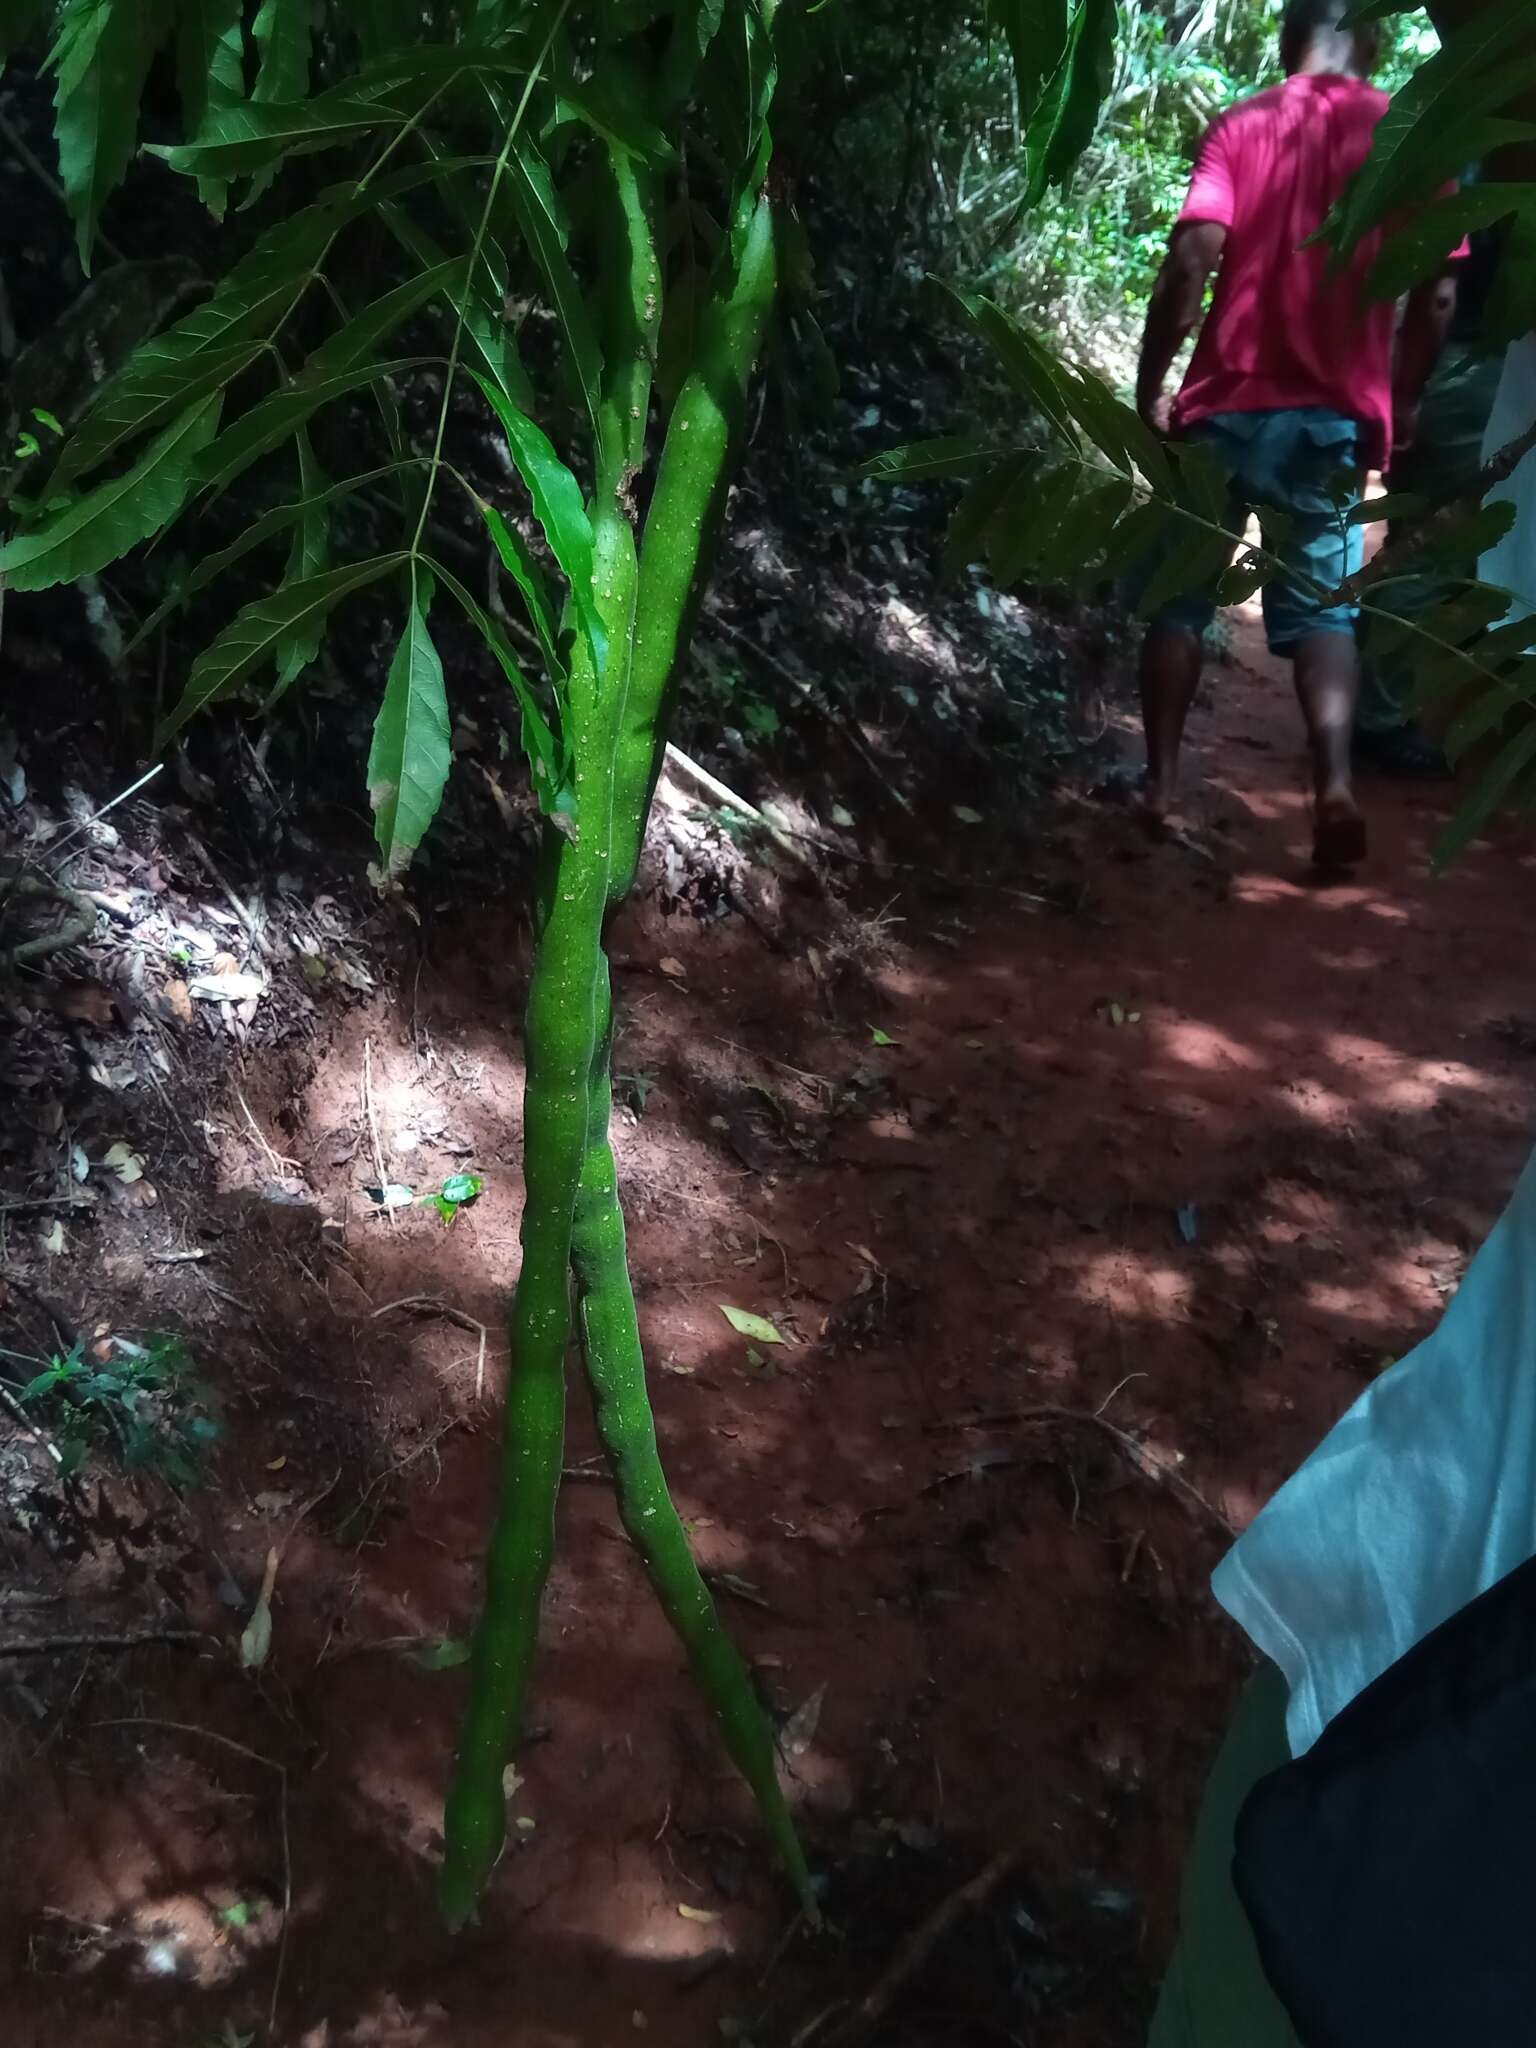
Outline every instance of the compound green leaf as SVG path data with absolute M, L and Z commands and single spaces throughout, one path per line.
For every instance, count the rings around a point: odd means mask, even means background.
M 439 809 L 451 764 L 451 731 L 442 664 L 429 632 L 428 619 L 433 591 L 431 574 L 413 564 L 408 617 L 388 672 L 384 696 L 376 719 L 367 768 L 367 782 L 384 877 L 393 879 L 405 869 Z
M 328 571 L 304 582 L 286 585 L 244 607 L 211 645 L 195 660 L 183 697 L 161 727 L 156 743 L 159 748 L 205 706 L 232 691 L 277 655 L 279 648 L 318 617 L 324 618 L 343 598 L 381 578 L 410 559 L 404 551 L 396 551 Z
M 0 576 L 12 589 L 37 590 L 97 573 L 137 543 L 158 532 L 178 513 L 188 493 L 196 463 L 216 432 L 223 393 L 215 393 L 168 425 L 129 471 L 103 483 L 60 510 L 39 527 L 0 547 Z

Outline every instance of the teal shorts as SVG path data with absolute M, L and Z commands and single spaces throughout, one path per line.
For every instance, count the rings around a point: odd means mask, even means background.
M 1359 607 L 1321 601 L 1363 565 L 1364 528 L 1347 525 L 1334 495 L 1341 472 L 1359 471 L 1357 422 L 1322 407 L 1211 415 L 1192 424 L 1181 438 L 1208 450 L 1230 476 L 1227 525 L 1240 532 L 1250 511 L 1257 512 L 1266 547 L 1280 559 L 1281 569 L 1264 587 L 1262 600 L 1267 642 L 1272 653 L 1290 655 L 1300 640 L 1321 632 L 1355 633 Z M 1156 612 L 1152 624 L 1183 629 L 1203 638 L 1218 608 L 1213 586 L 1174 598 Z M 1270 509 L 1284 515 L 1282 521 L 1266 521 Z

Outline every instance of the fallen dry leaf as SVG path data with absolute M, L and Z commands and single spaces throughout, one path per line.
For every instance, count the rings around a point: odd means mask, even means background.
M 687 1920 L 703 1924 L 712 1924 L 717 1922 L 720 1916 L 717 1912 L 692 1906 L 686 1903 L 680 1903 L 677 1909 L 679 1916 Z
M 687 970 L 683 963 L 670 955 L 659 959 L 659 971 L 670 978 L 680 980 L 686 978 Z
M 166 982 L 160 992 L 161 1006 L 165 1015 L 178 1022 L 190 1023 L 193 1015 L 191 996 L 186 981 L 176 978 Z

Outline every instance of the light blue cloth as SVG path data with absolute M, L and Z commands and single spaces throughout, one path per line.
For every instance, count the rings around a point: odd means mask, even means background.
M 1291 1688 L 1286 1730 L 1293 1755 L 1302 1754 L 1349 1701 L 1435 1627 L 1536 1553 L 1536 1161 L 1532 1157 L 1505 1212 L 1471 1265 L 1434 1334 L 1372 1385 L 1270 1502 L 1218 1567 L 1211 1583 L 1219 1601 L 1265 1654 L 1280 1666 Z

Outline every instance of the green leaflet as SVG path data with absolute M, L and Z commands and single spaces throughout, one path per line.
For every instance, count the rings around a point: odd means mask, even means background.
M 976 331 L 992 344 L 1012 382 L 1034 403 L 1070 446 L 1076 447 L 1078 439 L 1070 402 L 1065 389 L 1067 372 L 1031 334 L 987 298 L 957 292 L 956 297 Z
M 505 183 L 509 201 L 522 236 L 547 288 L 559 322 L 569 364 L 597 436 L 602 363 L 586 300 L 565 253 L 566 232 L 564 216 L 546 163 L 530 141 L 522 141 L 508 161 Z
M 1512 212 L 1536 210 L 1536 185 L 1496 183 L 1472 186 L 1413 213 L 1407 222 L 1387 239 L 1368 276 L 1367 289 L 1375 298 L 1395 298 L 1419 282 L 1442 273 L 1449 250 L 1456 248 L 1464 236 L 1488 228 Z
M 737 174 L 743 197 L 752 198 L 760 181 L 767 142 L 766 118 L 778 77 L 774 45 L 756 0 L 737 0 L 711 41 L 703 65 L 706 97 L 712 119 L 719 128 L 730 168 Z
M 303 100 L 308 90 L 314 9 L 313 0 L 263 0 L 253 23 L 252 35 L 260 61 L 252 99 L 265 103 Z
M 317 618 L 323 618 L 345 597 L 384 576 L 410 559 L 404 551 L 396 551 L 358 563 L 349 564 L 299 583 L 283 585 L 273 593 L 244 606 L 222 633 L 194 662 L 183 697 L 164 722 L 155 740 L 158 750 L 203 707 L 230 692 L 277 655 L 278 649 Z
M 560 816 L 579 824 L 579 811 L 572 781 L 572 765 L 567 748 L 553 731 L 500 626 L 457 579 L 439 564 L 433 563 L 434 574 L 458 602 L 503 670 L 520 708 L 522 743 L 539 807 L 548 817 Z
M 315 457 L 308 430 L 301 426 L 295 435 L 303 493 L 283 582 L 307 581 L 321 574 L 329 566 L 330 515 L 324 475 Z M 272 701 L 280 698 L 318 654 L 325 630 L 324 616 L 320 614 L 277 647 L 277 682 Z
M 1439 53 L 1423 64 L 1395 97 L 1375 131 L 1371 153 L 1330 214 L 1322 230 L 1345 257 L 1368 230 L 1401 205 L 1424 196 L 1486 152 L 1492 110 L 1507 103 L 1536 77 L 1536 57 L 1529 52 L 1530 21 L 1524 6 L 1489 8 L 1457 32 Z
M 855 472 L 858 476 L 887 482 L 920 481 L 973 474 L 982 462 L 996 459 L 1001 452 L 989 440 L 973 435 L 950 435 L 888 449 L 864 464 Z
M 264 337 L 203 349 L 177 329 L 142 346 L 122 372 L 106 386 L 66 444 L 44 494 L 45 500 L 61 493 L 131 439 L 156 430 L 211 393 L 222 390 L 265 349 Z M 207 331 L 207 310 L 191 317 Z
M 987 16 L 1000 24 L 1007 39 L 1014 64 L 1021 117 L 1027 127 L 1045 82 L 1054 73 L 1066 49 L 1068 32 L 1068 0 L 989 0 Z
M 217 430 L 222 394 L 216 392 L 169 425 L 127 473 L 104 482 L 48 519 L 44 524 L 0 547 L 0 578 L 17 590 L 38 590 L 99 572 L 137 543 L 155 534 L 178 513 L 188 493 L 197 459 Z
M 297 382 L 323 377 L 356 365 L 372 354 L 377 344 L 440 292 L 450 297 L 461 288 L 470 258 L 454 258 L 409 278 L 353 315 L 339 330 L 311 353 L 297 374 Z
M 431 573 L 411 562 L 410 601 L 406 623 L 389 668 L 384 695 L 375 723 L 367 768 L 367 782 L 384 878 L 391 879 L 403 871 L 438 811 L 451 764 L 451 732 L 442 665 L 427 626 L 433 590 Z
M 563 85 L 556 99 L 553 119 L 556 127 L 568 121 L 579 124 L 622 153 L 661 168 L 675 161 L 676 152 L 660 130 L 636 112 L 618 92 L 606 89 L 599 80 L 578 84 L 571 82 Z
M 373 358 L 377 344 L 438 292 L 462 279 L 468 261 L 466 257 L 411 278 L 360 311 L 309 356 L 288 385 L 252 407 L 217 439 L 198 468 L 201 489 L 220 491 L 253 462 L 277 447 L 321 406 L 360 387 L 416 366 L 422 358 L 405 358 L 381 363 Z
M 57 71 L 55 129 L 60 176 L 70 217 L 75 221 L 81 268 L 89 275 L 92 248 L 102 207 L 123 180 L 136 145 L 140 96 L 149 67 L 166 27 L 165 0 L 85 0 L 71 9 L 49 61 Z
M 566 669 L 558 647 L 558 627 L 551 595 L 541 569 L 518 532 L 504 518 L 499 510 L 483 500 L 477 500 L 499 557 L 521 593 L 551 679 L 557 687 L 565 681 Z
M 664 105 L 669 109 L 679 106 L 688 98 L 701 65 L 722 22 L 724 0 L 680 0 L 672 14 L 672 30 L 662 75 L 661 94 Z
M 511 401 L 527 413 L 534 410 L 537 402 L 503 306 L 507 275 L 504 257 L 487 236 L 482 243 L 480 273 L 459 288 L 446 284 L 444 290 L 484 370 Z M 448 261 L 437 243 L 400 207 L 386 205 L 379 208 L 383 218 L 401 244 L 423 269 L 445 267 Z
M 211 105 L 224 105 L 243 97 L 243 0 L 180 0 L 175 24 L 177 75 L 185 133 L 195 138 Z M 201 180 L 199 196 L 214 215 L 222 215 L 228 190 L 220 180 Z
M 399 113 L 385 104 L 326 95 L 309 102 L 271 104 L 246 101 L 210 110 L 203 137 L 185 145 L 148 145 L 147 153 L 161 157 L 172 170 L 199 178 L 228 179 L 260 172 L 278 164 L 283 158 L 342 146 L 382 126 L 399 126 Z
M 322 405 L 383 378 L 403 373 L 433 359 L 415 357 L 379 362 L 369 362 L 312 382 L 295 382 L 250 409 L 208 448 L 197 467 L 196 482 L 199 490 L 211 493 L 222 491 L 251 464 L 277 448 Z
M 593 536 L 581 489 L 571 471 L 562 463 L 541 429 L 486 379 L 470 371 L 506 431 L 512 455 L 551 550 L 569 584 L 574 608 L 592 649 L 595 670 L 600 674 L 606 664 L 607 636 L 597 612 L 593 581 Z
M 1518 779 L 1536 758 L 1536 721 L 1530 722 L 1506 745 L 1458 810 L 1433 850 L 1433 865 L 1443 870 L 1468 846 L 1511 793 Z M 1530 791 L 1521 792 L 1524 800 L 1528 802 Z
M 174 612 L 246 554 L 298 522 L 312 508 L 328 508 L 343 498 L 373 482 L 396 475 L 405 464 L 393 462 L 333 483 L 312 498 L 302 498 L 271 508 L 223 548 L 204 558 L 178 587 L 159 604 L 128 641 L 125 652 L 131 654 Z
M 1055 66 L 1044 78 L 1037 98 L 1027 114 L 1025 153 L 1028 176 L 1025 206 L 1035 205 L 1051 183 L 1063 182 L 1091 139 L 1109 77 L 1115 26 L 1115 0 L 1075 0 L 1065 39 Z

